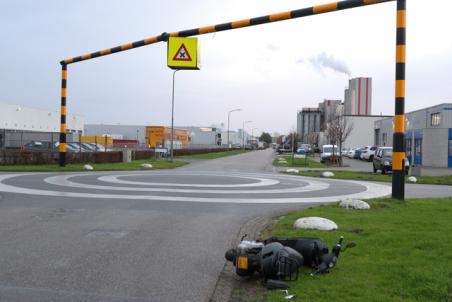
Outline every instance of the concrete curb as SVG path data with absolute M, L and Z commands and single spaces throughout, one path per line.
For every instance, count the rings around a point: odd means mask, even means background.
M 225 261 L 225 263 L 222 271 L 220 274 L 209 302 L 229 302 L 234 288 L 238 287 L 240 282 L 240 278 L 235 273 L 235 269 L 232 263 Z M 247 238 L 251 240 L 257 238 L 262 230 L 270 224 L 274 216 L 260 217 L 256 217 L 248 221 L 243 225 L 238 233 L 238 235 L 234 241 L 231 246 L 235 246 L 239 243 L 241 238 L 244 234 L 248 234 Z

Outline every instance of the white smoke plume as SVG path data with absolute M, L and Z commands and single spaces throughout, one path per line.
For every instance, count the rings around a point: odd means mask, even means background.
M 343 73 L 349 76 L 350 77 L 352 77 L 351 72 L 346 63 L 333 57 L 332 55 L 329 55 L 324 52 L 322 52 L 322 53 L 316 56 L 309 58 L 309 62 L 318 70 L 323 73 L 323 70 L 328 68 L 334 71 L 339 73 Z

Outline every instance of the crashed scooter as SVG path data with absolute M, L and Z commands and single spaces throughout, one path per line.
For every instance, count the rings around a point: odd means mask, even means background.
M 248 241 L 244 240 L 245 234 L 237 248 L 226 251 L 225 258 L 235 266 L 237 275 L 242 276 L 250 276 L 257 272 L 261 274 L 264 280 L 264 285 L 268 288 L 288 288 L 286 281 L 294 281 L 298 279 L 298 269 L 303 265 L 313 269 L 312 275 L 320 273 L 327 273 L 336 265 L 340 252 L 355 246 L 353 242 L 348 243 L 345 247 L 342 247 L 344 238 L 341 236 L 337 244 L 332 247 L 331 252 L 323 241 L 318 238 L 287 238 L 271 237 L 262 241 Z

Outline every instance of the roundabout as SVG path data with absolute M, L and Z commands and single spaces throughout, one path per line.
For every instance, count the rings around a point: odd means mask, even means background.
M 0 192 L 41 196 L 98 199 L 115 199 L 188 202 L 222 203 L 261 204 L 289 204 L 302 203 L 333 202 L 348 198 L 366 199 L 386 196 L 390 194 L 390 186 L 366 182 L 317 179 L 288 175 L 268 173 L 225 173 L 198 171 L 170 172 L 152 171 L 117 173 L 102 172 L 57 174 L 53 173 L 31 173 L 9 174 L 0 175 Z
M 323 203 L 336 202 L 347 198 L 364 199 L 390 195 L 390 185 L 305 177 L 274 173 L 266 166 L 272 162 L 272 152 L 268 150 L 208 161 L 202 161 L 172 170 L 54 173 L 0 173 L 0 227 L 3 241 L 2 256 L 4 260 L 0 280 L 9 280 L 0 285 L 0 296 L 10 297 L 9 301 L 167 301 L 204 301 L 211 296 L 224 266 L 224 251 L 230 248 L 232 243 L 246 233 L 252 240 L 270 218 Z

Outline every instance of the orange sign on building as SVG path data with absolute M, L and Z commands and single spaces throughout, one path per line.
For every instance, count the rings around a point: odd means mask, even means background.
M 158 147 L 164 147 L 170 144 L 171 138 L 171 127 L 157 126 L 146 126 L 146 143 L 149 147 L 153 148 Z M 186 146 L 190 144 L 189 132 L 185 129 L 174 128 L 174 142 L 181 142 L 182 146 Z

